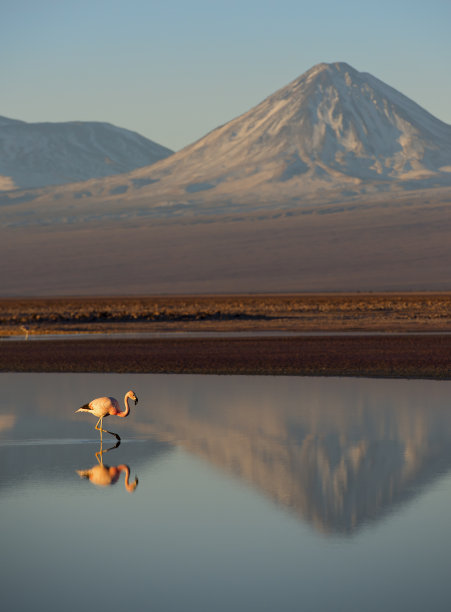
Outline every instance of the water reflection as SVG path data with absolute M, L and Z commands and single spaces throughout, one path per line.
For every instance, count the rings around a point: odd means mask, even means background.
M 143 400 L 143 406 L 138 415 L 132 413 L 124 425 L 125 435 L 152 442 L 142 449 L 152 455 L 156 447 L 166 450 L 178 447 L 243 480 L 322 532 L 353 534 L 364 525 L 380 519 L 423 491 L 426 486 L 451 467 L 451 413 L 447 404 L 450 387 L 449 382 L 257 377 L 152 376 L 126 375 Z M 69 398 L 72 405 L 77 406 L 81 379 L 86 392 L 95 393 L 106 375 L 53 375 L 52 384 L 42 375 L 28 375 L 28 385 L 15 385 L 7 410 L 0 418 L 0 437 L 38 435 L 41 428 L 63 438 L 86 432 L 86 425 L 76 421 L 72 406 L 63 412 L 58 402 L 59 397 Z M 104 486 L 115 483 L 124 471 L 126 490 L 135 490 L 138 481 L 130 482 L 130 471 L 125 460 L 112 467 L 103 464 L 103 455 L 119 445 L 96 452 L 97 464 L 89 469 L 76 471 L 94 484 Z
M 2 567 L 2 601 L 4 610 L 32 610 L 38 593 L 41 608 L 68 612 L 105 607 L 105 588 L 99 588 L 99 571 L 114 573 L 118 550 L 126 563 L 120 565 L 121 582 L 134 588 L 114 588 L 112 607 L 117 610 L 171 612 L 250 610 L 266 611 L 303 609 L 309 611 L 345 609 L 357 612 L 447 610 L 449 604 L 451 474 L 451 440 L 450 382 L 246 377 L 15 374 L 1 375 L 0 426 L 0 539 L 6 560 Z M 142 407 L 121 422 L 121 445 L 107 438 L 99 449 L 99 434 L 74 412 L 86 396 L 98 397 L 109 388 L 113 393 L 127 385 L 137 390 Z M 135 473 L 139 474 L 139 494 L 128 495 L 120 480 L 133 487 Z
M 156 435 L 162 440 L 169 441 L 246 481 L 323 532 L 352 533 L 372 521 L 378 520 L 418 494 L 425 486 L 451 467 L 451 412 L 447 409 L 446 394 L 440 397 L 438 390 L 445 390 L 446 383 L 432 383 L 424 381 L 375 381 L 303 379 L 292 381 L 262 379 L 251 383 L 235 379 L 233 386 L 227 381 L 216 379 L 215 388 L 205 391 L 186 380 L 181 394 L 167 387 L 152 390 L 152 408 L 136 427 L 137 432 Z
M 125 464 L 121 464 L 114 466 L 104 465 L 103 460 L 103 455 L 108 452 L 120 447 L 120 439 L 113 446 L 103 449 L 103 442 L 101 441 L 99 450 L 95 454 L 98 463 L 89 469 L 80 470 L 76 470 L 79 476 L 88 480 L 95 485 L 104 487 L 113 485 L 117 483 L 123 471 L 125 475 L 125 489 L 132 494 L 136 489 L 138 485 L 138 477 L 135 476 L 134 482 L 130 482 L 130 470 L 129 466 Z

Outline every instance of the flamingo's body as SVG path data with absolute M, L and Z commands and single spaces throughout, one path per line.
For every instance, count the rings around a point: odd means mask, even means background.
M 121 412 L 119 402 L 114 397 L 103 397 L 97 398 L 79 408 L 76 412 L 89 412 L 99 418 L 95 428 L 101 432 L 101 437 L 103 431 L 115 436 L 120 441 L 120 437 L 116 434 L 102 429 L 103 419 L 104 418 L 110 415 L 117 416 L 125 418 L 130 412 L 130 407 L 128 403 L 129 398 L 135 401 L 135 406 L 138 402 L 138 398 L 133 391 L 128 391 L 124 398 L 125 410 Z
M 88 479 L 94 484 L 98 486 L 105 486 L 114 485 L 119 479 L 121 472 L 125 472 L 125 487 L 128 492 L 134 492 L 138 484 L 138 478 L 135 478 L 135 482 L 130 482 L 130 469 L 128 465 L 123 464 L 116 466 L 107 466 L 102 464 L 93 466 L 91 469 L 85 470 L 76 470 L 80 477 Z

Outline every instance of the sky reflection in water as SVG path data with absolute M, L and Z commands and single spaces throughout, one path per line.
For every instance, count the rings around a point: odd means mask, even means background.
M 2 559 L 2 602 L 6 610 L 42 609 L 53 610 L 104 607 L 115 610 L 301 610 L 403 610 L 446 609 L 451 595 L 449 572 L 451 565 L 451 419 L 449 382 L 314 378 L 83 374 L 1 374 L 3 397 L 0 406 L 0 492 Z M 107 418 L 104 427 L 121 435 L 121 445 L 105 433 L 101 449 L 95 416 L 73 412 L 92 398 L 108 394 L 121 400 L 128 389 L 135 390 L 140 400 L 127 419 Z

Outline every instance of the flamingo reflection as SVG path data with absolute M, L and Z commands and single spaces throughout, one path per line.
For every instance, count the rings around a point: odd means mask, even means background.
M 103 460 L 103 454 L 118 447 L 121 444 L 119 439 L 114 446 L 104 449 L 103 449 L 101 441 L 100 450 L 95 453 L 98 464 L 87 470 L 77 470 L 77 472 L 81 478 L 87 479 L 94 484 L 98 486 L 106 486 L 113 485 L 117 483 L 122 472 L 125 472 L 125 487 L 127 491 L 131 493 L 134 492 L 138 484 L 138 479 L 136 476 L 134 482 L 130 482 L 130 469 L 128 465 L 124 464 L 120 464 L 116 466 L 112 466 L 104 465 Z

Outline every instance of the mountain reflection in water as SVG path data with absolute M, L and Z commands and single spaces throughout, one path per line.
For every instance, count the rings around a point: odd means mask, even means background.
M 236 378 L 232 386 L 227 380 L 216 379 L 217 387 L 213 393 L 196 391 L 194 381 L 180 395 L 171 390 L 153 389 L 150 407 L 138 429 L 174 443 L 245 480 L 322 531 L 350 533 L 372 520 L 379 518 L 419 492 L 426 484 L 451 466 L 451 413 L 437 395 L 437 389 L 449 389 L 449 383 L 429 383 L 425 381 L 361 381 L 349 379 L 268 379 L 253 382 L 251 388 Z
M 145 453 L 165 452 L 177 446 L 242 479 L 323 532 L 352 534 L 364 525 L 382 517 L 419 493 L 429 483 L 451 467 L 451 413 L 447 405 L 451 382 L 277 377 L 236 377 L 162 375 L 108 375 L 108 388 L 120 387 L 124 376 L 140 397 L 140 408 L 121 425 L 121 435 L 148 440 L 141 450 L 143 462 Z M 62 437 L 67 434 L 92 435 L 90 421 L 76 422 L 71 411 L 79 402 L 80 381 L 83 380 L 84 393 L 100 393 L 99 380 L 105 381 L 106 375 L 62 375 L 52 377 L 52 385 L 44 384 L 46 375 L 27 375 L 27 385 L 16 385 L 0 420 L 0 437 L 8 438 L 20 431 L 20 436 L 39 435 L 38 431 L 54 429 Z M 126 488 L 137 486 L 130 482 L 126 463 L 110 468 L 103 465 L 103 450 L 93 468 L 77 472 L 96 484 L 111 477 L 112 484 L 124 470 Z M 61 409 L 58 397 L 66 397 L 67 409 Z

